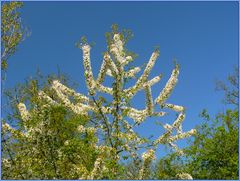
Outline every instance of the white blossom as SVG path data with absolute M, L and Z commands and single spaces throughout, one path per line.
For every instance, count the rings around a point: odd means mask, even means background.
M 178 112 L 182 112 L 185 111 L 185 108 L 182 106 L 172 104 L 166 103 L 162 105 L 164 106 L 163 107 L 172 109 L 173 110 Z
M 101 84 L 103 81 L 106 74 L 107 69 L 108 71 L 107 64 L 106 56 L 104 56 L 103 62 L 100 69 L 97 80 L 96 79 L 96 84 L 98 87 L 100 83 Z
M 165 103 L 172 92 L 178 80 L 179 68 L 178 64 L 172 72 L 171 76 L 157 98 L 153 102 L 152 90 L 152 86 L 159 82 L 162 76 L 161 74 L 151 79 L 149 77 L 151 71 L 159 55 L 159 51 L 155 50 L 152 54 L 142 74 L 133 86 L 125 88 L 124 81 L 125 79 L 134 77 L 140 71 L 140 67 L 135 67 L 127 71 L 124 69 L 127 64 L 133 60 L 132 56 L 128 55 L 124 48 L 124 42 L 120 34 L 118 33 L 113 35 L 113 40 L 109 46 L 109 50 L 104 53 L 103 60 L 96 81 L 93 75 L 90 57 L 90 45 L 86 44 L 82 45 L 84 70 L 87 88 L 90 96 L 98 95 L 99 92 L 108 94 L 113 97 L 112 103 L 106 106 L 102 105 L 96 105 L 95 101 L 91 101 L 91 97 L 78 93 L 62 84 L 58 80 L 54 80 L 51 87 L 55 92 L 54 98 L 49 97 L 45 92 L 39 90 L 39 97 L 48 103 L 42 106 L 40 111 L 36 109 L 31 110 L 31 113 L 38 113 L 41 118 L 47 113 L 50 105 L 63 105 L 75 114 L 86 115 L 90 113 L 99 113 L 101 109 L 101 115 L 106 116 L 107 119 L 101 120 L 100 124 L 93 127 L 78 125 L 77 129 L 79 133 L 89 134 L 97 136 L 103 133 L 107 135 L 111 140 L 106 140 L 110 142 L 109 146 L 103 145 L 100 138 L 89 145 L 96 149 L 97 157 L 92 170 L 88 170 L 82 165 L 75 165 L 72 170 L 73 174 L 78 172 L 81 176 L 80 179 L 101 179 L 104 173 L 114 172 L 114 169 L 108 168 L 105 162 L 105 158 L 114 157 L 115 161 L 120 160 L 118 153 L 122 151 L 126 152 L 131 158 L 142 158 L 143 162 L 138 176 L 139 180 L 145 178 L 151 163 L 155 158 L 155 151 L 159 144 L 164 144 L 169 146 L 179 154 L 183 154 L 182 150 L 178 148 L 175 142 L 180 139 L 188 137 L 196 133 L 195 129 L 185 132 L 182 129 L 182 123 L 185 118 L 185 107 L 178 105 Z M 167 112 L 155 110 L 155 104 L 159 104 L 161 109 L 168 108 L 178 113 L 176 120 L 171 124 L 162 124 L 165 132 L 153 141 L 153 146 L 141 155 L 138 152 L 142 146 L 149 143 L 147 139 L 139 136 L 134 127 L 140 125 L 150 116 L 165 116 Z M 129 105 L 127 101 L 131 101 L 132 97 L 141 90 L 145 91 L 145 108 L 141 109 L 137 109 Z M 42 133 L 43 122 L 38 125 L 27 130 L 27 135 L 31 136 L 37 133 Z M 23 120 L 29 119 L 30 115 L 27 110 L 25 105 L 21 103 L 18 106 Z M 108 87 L 102 84 L 107 74 L 114 79 L 114 87 Z M 10 130 L 11 133 L 15 133 L 14 129 L 9 124 L 3 124 L 3 130 Z M 112 147 L 118 140 L 121 144 L 116 147 Z M 114 118 L 113 121 L 108 120 L 107 114 Z M 64 144 L 66 146 L 70 144 L 70 140 L 66 140 Z M 125 116 L 134 120 L 126 120 Z M 47 131 L 47 134 L 52 135 L 51 131 Z M 115 142 L 111 143 L 112 139 Z
M 107 75 L 111 77 L 113 77 L 112 71 L 109 69 L 107 69 L 106 74 Z
M 8 160 L 10 159 L 2 158 L 2 167 L 4 164 L 4 167 L 9 168 L 13 167 L 12 166 L 11 162 Z
M 114 34 L 113 41 L 114 39 L 114 42 L 110 47 L 111 54 L 112 52 L 116 57 L 117 61 L 121 64 L 125 61 L 124 60 L 123 54 L 124 56 L 123 47 L 123 42 L 120 37 L 120 34 Z
M 101 92 L 107 93 L 111 95 L 113 95 L 113 89 L 109 87 L 106 87 L 100 84 L 98 87 L 98 90 Z
M 149 115 L 152 115 L 153 111 L 153 102 L 152 98 L 151 87 L 150 86 L 146 86 L 145 90 L 146 94 L 146 103 L 147 111 Z
M 69 144 L 69 140 L 66 140 L 64 143 L 64 145 L 68 146 Z
M 85 127 L 83 125 L 79 125 L 77 129 L 78 129 L 78 131 L 82 133 L 85 132 Z
M 122 122 L 125 129 L 130 130 L 132 127 L 127 120 L 123 120 L 123 122 Z
M 77 93 L 73 90 L 62 84 L 57 80 L 53 80 L 53 84 L 52 82 L 53 87 L 57 88 L 60 91 L 67 95 L 73 96 L 73 97 L 82 102 L 88 102 L 89 100 L 89 98 L 82 94 L 78 93 Z
M 97 158 L 94 164 L 94 167 L 91 173 L 89 178 L 87 179 L 93 180 L 94 179 L 98 179 L 99 176 L 101 176 L 102 169 L 104 165 L 103 164 L 103 160 L 100 156 L 99 158 Z
M 147 116 L 147 111 L 146 109 L 142 110 L 138 110 L 130 107 L 131 108 L 124 108 L 128 110 L 127 113 L 127 114 L 130 118 L 134 119 L 135 122 L 139 124 L 145 120 Z
M 172 136 L 171 139 L 172 141 L 176 141 L 177 140 L 186 138 L 195 134 L 196 134 L 196 129 L 191 129 L 190 131 L 178 134 L 176 136 Z
M 82 125 L 79 125 L 77 128 L 77 129 L 79 133 L 84 133 L 93 134 L 98 130 L 94 127 L 86 127 Z
M 9 124 L 5 122 L 6 123 L 2 123 L 2 127 L 3 131 L 11 131 L 12 129 L 12 128 Z
M 192 176 L 190 174 L 186 173 L 180 173 L 176 175 L 177 178 L 183 180 L 193 180 Z
M 90 60 L 90 45 L 84 45 L 83 47 L 82 45 L 83 57 L 83 61 L 85 72 L 86 83 L 88 87 L 89 91 L 89 92 L 91 95 L 95 93 L 94 89 L 95 87 L 95 83 L 92 71 Z
M 147 65 L 143 73 L 137 81 L 135 85 L 132 87 L 125 90 L 124 90 L 130 99 L 133 95 L 135 95 L 137 91 L 143 87 L 144 83 L 146 83 L 148 77 L 150 72 L 154 65 L 156 61 L 158 56 L 159 56 L 159 51 L 154 51 L 151 56 Z
M 25 133 L 24 133 L 21 131 L 17 129 L 15 129 L 7 123 L 6 122 L 2 122 L 2 131 L 6 133 L 6 132 L 11 133 L 11 135 L 15 138 L 20 138 L 18 137 L 22 138 L 26 137 Z
M 116 75 L 117 74 L 119 73 L 118 70 L 117 66 L 115 64 L 108 53 L 105 53 L 104 57 L 105 56 L 104 58 L 107 64 L 107 65 L 111 71 L 111 73 Z
M 150 86 L 150 87 L 157 83 L 161 80 L 162 75 L 160 74 L 161 75 L 157 76 L 143 84 L 143 87 Z
M 132 56 L 126 56 L 122 63 L 123 66 L 127 65 L 127 64 L 133 60 Z
M 167 113 L 162 111 L 160 112 L 155 112 L 151 115 L 161 117 L 166 115 Z
M 152 149 L 151 149 L 146 152 L 142 154 L 142 156 L 143 162 L 142 167 L 139 172 L 139 179 L 144 179 L 145 176 L 148 176 L 146 175 L 148 170 L 150 169 L 149 167 L 153 159 L 154 161 L 155 157 L 155 151 Z
M 165 102 L 166 100 L 170 95 L 177 82 L 178 78 L 177 80 L 179 73 L 179 65 L 176 64 L 176 66 L 174 70 L 173 70 L 170 78 L 167 83 L 163 89 L 160 93 L 158 97 L 156 98 L 155 102 L 161 105 L 161 104 Z
M 24 103 L 19 103 L 18 106 L 19 111 L 21 116 L 24 121 L 28 120 L 30 117 L 29 112 L 28 112 Z
M 181 124 L 185 118 L 185 114 L 184 113 L 180 113 L 175 121 L 174 120 L 173 127 L 177 128 L 180 126 L 178 125 L 182 125 Z
M 168 124 L 165 124 L 163 127 L 168 131 L 172 131 L 173 128 L 174 127 Z
M 142 159 L 145 161 L 149 159 L 150 160 L 152 160 L 156 158 L 155 155 L 155 151 L 152 149 L 151 149 L 146 152 L 142 154 Z
M 42 99 L 46 100 L 48 103 L 54 105 L 52 104 L 57 104 L 56 101 L 55 101 L 51 98 L 44 92 L 43 91 L 39 91 L 38 96 Z
M 126 78 L 130 78 L 134 77 L 136 73 L 138 73 L 141 69 L 138 67 L 136 67 L 132 69 L 127 72 L 124 73 L 124 77 Z

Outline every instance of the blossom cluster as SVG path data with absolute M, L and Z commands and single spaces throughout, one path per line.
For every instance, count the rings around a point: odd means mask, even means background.
M 147 171 L 148 172 L 150 168 L 149 168 L 152 161 L 156 158 L 155 155 L 155 151 L 152 149 L 149 150 L 142 154 L 142 156 L 143 162 L 142 167 L 139 172 L 139 179 L 144 179 L 145 175 L 147 175 Z
M 25 104 L 21 103 L 19 103 L 18 106 L 19 111 L 21 116 L 24 121 L 28 120 L 29 118 L 29 114 L 26 108 Z
M 177 63 L 176 66 L 174 70 L 172 72 L 171 76 L 166 85 L 160 93 L 158 97 L 156 98 L 155 102 L 161 105 L 161 104 L 165 102 L 170 95 L 178 80 L 177 77 L 178 79 L 179 71 L 179 66 Z
M 133 57 L 129 55 L 125 50 L 125 43 L 120 33 L 115 33 L 109 46 L 109 50 L 104 53 L 103 60 L 96 80 L 93 75 L 90 58 L 90 53 L 91 47 L 87 43 L 82 46 L 84 71 L 88 92 L 90 96 L 95 96 L 97 91 L 111 95 L 113 98 L 112 104 L 105 106 L 100 106 L 92 102 L 90 98 L 82 94 L 78 93 L 64 85 L 57 80 L 52 81 L 51 89 L 55 92 L 54 98 L 49 97 L 45 92 L 40 91 L 38 97 L 46 101 L 46 106 L 59 104 L 64 106 L 76 114 L 87 115 L 91 112 L 104 114 L 103 117 L 110 113 L 115 119 L 111 123 L 107 118 L 102 126 L 97 127 L 108 133 L 110 141 L 113 138 L 121 144 L 113 148 L 113 143 L 111 147 L 100 145 L 94 145 L 100 155 L 95 161 L 93 169 L 90 171 L 82 166 L 76 169 L 83 173 L 81 179 L 99 179 L 106 169 L 104 161 L 104 155 L 108 154 L 113 151 L 115 152 L 123 150 L 129 152 L 132 158 L 135 158 L 137 153 L 133 149 L 138 150 L 146 141 L 138 136 L 138 134 L 134 131 L 134 127 L 141 124 L 150 116 L 163 116 L 168 113 L 162 111 L 158 112 L 155 109 L 156 104 L 163 108 L 171 109 L 179 114 L 172 125 L 168 124 L 163 125 L 165 133 L 153 141 L 153 148 L 142 154 L 143 165 L 139 173 L 139 179 L 143 179 L 151 162 L 155 159 L 155 150 L 159 144 L 165 144 L 170 146 L 182 155 L 182 152 L 175 143 L 176 141 L 190 136 L 196 133 L 195 129 L 185 132 L 182 129 L 182 123 L 185 118 L 185 109 L 183 106 L 167 103 L 166 102 L 173 90 L 178 80 L 179 70 L 179 66 L 177 63 L 165 86 L 157 98 L 153 101 L 152 90 L 152 86 L 159 82 L 163 78 L 161 74 L 149 80 L 149 75 L 160 53 L 159 50 L 155 50 L 152 54 L 143 72 L 134 85 L 128 88 L 124 88 L 124 78 L 134 78 L 141 70 L 139 66 L 125 71 L 125 67 L 129 62 L 133 61 Z M 145 91 L 145 108 L 140 110 L 129 106 L 124 100 L 130 100 L 141 90 Z M 23 120 L 29 120 L 30 116 L 24 103 L 20 103 L 18 107 Z M 79 125 L 77 130 L 81 133 L 86 132 L 96 134 L 96 128 Z M 113 77 L 115 81 L 112 87 L 103 86 L 105 76 L 109 76 Z M 124 116 L 133 119 L 134 123 L 130 124 L 129 121 L 125 120 Z M 121 124 L 123 129 L 118 128 Z M 174 136 L 174 130 L 177 130 Z M 73 104 L 72 98 L 75 100 Z M 112 126 L 109 130 L 108 126 Z M 116 160 L 118 159 L 117 155 Z
M 186 173 L 180 173 L 176 175 L 177 178 L 183 180 L 193 180 L 192 176 L 190 174 Z
M 8 124 L 9 123 L 3 122 L 2 123 L 2 129 L 3 133 L 9 133 L 13 136 L 11 137 L 18 138 L 24 138 L 26 137 L 25 133 L 24 133 L 21 131 L 17 129 L 15 129 Z
M 182 123 L 185 118 L 185 113 L 181 112 L 176 119 L 172 125 L 166 124 L 163 127 L 165 128 L 166 132 L 157 139 L 154 142 L 155 145 L 160 144 L 167 144 L 177 151 L 178 154 L 181 155 L 183 154 L 182 150 L 180 150 L 174 142 L 180 139 L 181 139 L 192 136 L 192 135 L 196 134 L 196 130 L 194 129 L 191 130 L 187 132 L 182 132 Z M 175 136 L 173 135 L 174 128 L 177 132 L 177 133 Z
M 124 77 L 127 78 L 131 78 L 135 76 L 141 69 L 138 67 L 134 67 L 136 68 L 133 68 L 128 71 L 124 73 Z
M 79 125 L 78 128 L 77 128 L 80 133 L 82 133 L 86 132 L 90 134 L 94 134 L 96 132 L 96 128 L 92 127 L 84 127 L 83 125 Z
M 92 68 L 91 70 L 90 54 L 90 49 L 91 49 L 90 45 L 89 45 L 85 44 L 87 45 L 82 46 L 83 54 L 83 60 L 84 64 L 85 72 L 86 83 L 89 90 L 90 95 L 93 95 L 94 93 L 95 82 L 93 77 Z
M 126 94 L 128 98 L 132 98 L 138 91 L 142 89 L 144 84 L 147 82 L 147 77 L 148 79 L 149 74 L 153 67 L 159 55 L 159 50 L 158 52 L 157 50 L 153 52 L 152 55 L 149 60 L 148 64 L 147 64 L 145 69 L 143 73 L 137 81 L 135 85 L 123 91 L 126 93 Z
M 150 160 L 156 159 L 155 158 L 155 151 L 151 149 L 146 152 L 142 154 L 142 159 L 145 161 L 149 159 Z
M 103 161 L 101 157 L 97 158 L 94 164 L 94 167 L 91 173 L 90 172 L 90 176 L 87 178 L 89 179 L 93 180 L 91 179 L 97 179 L 94 177 L 99 176 L 100 176 L 102 171 L 104 170 L 102 169 L 104 165 L 103 166 Z
M 117 79 L 118 87 L 122 87 L 123 82 L 122 81 L 123 77 L 132 77 L 141 70 L 138 66 L 126 72 L 124 71 L 124 67 L 128 62 L 132 61 L 132 56 L 127 56 L 124 50 L 124 43 L 121 39 L 120 34 L 115 34 L 113 37 L 113 42 L 110 46 L 110 51 L 118 63 L 114 62 L 108 52 L 104 53 L 103 62 L 97 78 L 95 81 L 94 79 L 91 66 L 90 55 L 90 45 L 86 44 L 82 46 L 83 56 L 83 62 L 85 70 L 86 83 L 88 87 L 90 95 L 94 95 L 96 90 L 107 93 L 114 96 L 113 88 L 102 85 L 104 79 L 106 75 L 110 75 Z M 135 95 L 139 91 L 144 89 L 146 93 L 146 109 L 140 110 L 130 107 L 122 107 L 122 111 L 127 113 L 127 116 L 133 119 L 137 124 L 141 124 L 148 116 L 164 116 L 166 112 L 154 112 L 154 105 L 152 97 L 151 88 L 153 85 L 160 81 L 162 75 L 157 76 L 150 80 L 147 79 L 159 55 L 159 51 L 155 50 L 152 54 L 146 67 L 142 74 L 134 86 L 126 89 L 123 89 L 122 92 L 126 97 L 130 98 Z M 166 85 L 155 100 L 162 108 L 168 108 L 180 113 L 178 117 L 175 121 L 172 126 L 166 127 L 167 132 L 154 141 L 156 144 L 169 142 L 175 148 L 173 141 L 189 136 L 195 132 L 193 130 L 186 133 L 182 133 L 181 124 L 185 117 L 184 107 L 172 104 L 165 103 L 166 100 L 170 95 L 177 82 L 177 78 L 179 73 L 179 66 L 176 64 L 171 76 Z M 87 115 L 89 111 L 92 112 L 97 112 L 99 111 L 95 105 L 88 105 L 89 98 L 79 93 L 78 93 L 62 84 L 56 80 L 52 84 L 52 88 L 56 93 L 62 104 L 77 114 Z M 24 104 L 20 102 L 19 107 L 23 120 L 29 118 L 28 113 Z M 56 104 L 56 101 L 49 97 L 42 91 L 40 91 L 38 96 L 44 99 L 50 104 Z M 114 112 L 112 107 L 101 107 L 101 111 L 105 114 L 110 114 Z M 69 100 L 68 96 L 72 96 L 79 102 L 75 105 Z M 169 136 L 172 134 L 173 128 L 177 129 L 178 135 L 174 136 Z M 117 99 L 113 105 L 119 104 L 120 99 Z

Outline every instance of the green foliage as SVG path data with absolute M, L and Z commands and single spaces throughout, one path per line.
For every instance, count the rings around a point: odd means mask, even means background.
M 81 125 L 85 126 L 89 125 L 89 117 L 76 115 L 64 107 L 58 105 L 49 107 L 48 109 L 42 109 L 42 107 L 45 103 L 38 99 L 37 93 L 39 89 L 43 89 L 46 91 L 51 92 L 49 84 L 56 77 L 66 83 L 69 82 L 65 76 L 61 75 L 56 76 L 52 75 L 45 77 L 38 72 L 37 76 L 28 80 L 25 84 L 20 84 L 12 91 L 7 91 L 6 96 L 11 99 L 11 104 L 13 113 L 8 115 L 8 120 L 4 122 L 12 123 L 9 125 L 15 125 L 13 128 L 17 131 L 12 132 L 8 130 L 2 132 L 2 169 L 2 179 L 79 179 L 81 175 L 81 166 L 83 166 L 89 170 L 92 170 L 97 155 L 100 155 L 93 146 L 97 141 L 96 135 L 89 133 L 82 133 L 78 131 L 78 126 Z M 32 113 L 31 121 L 23 122 L 15 105 L 21 100 L 28 100 L 28 107 L 32 108 L 35 107 L 39 107 L 38 111 Z M 27 136 L 23 134 L 26 129 L 31 130 Z M 53 91 L 51 96 L 54 96 Z
M 238 110 L 228 110 L 224 113 L 220 114 L 212 120 L 213 124 L 209 126 L 209 125 L 205 123 L 198 128 L 198 133 L 195 137 L 193 144 L 186 150 L 186 154 L 189 160 L 189 163 L 187 167 L 192 176 L 197 179 L 238 179 Z
M 24 38 L 28 33 L 27 28 L 23 27 L 19 9 L 23 6 L 23 2 L 17 2 L 11 1 L 13 2 L 6 2 L 2 3 L 2 7 L 1 18 L 2 18 L 1 25 L 1 66 L 4 71 L 7 69 L 7 62 L 10 56 L 12 56 L 16 51 L 19 44 Z
M 177 174 L 182 172 L 186 172 L 182 158 L 182 157 L 174 153 L 172 153 L 160 159 L 158 163 L 156 165 L 153 171 L 155 172 L 154 174 L 154 178 L 159 179 L 166 180 L 173 179 L 177 179 L 176 176 Z
M 27 125 L 40 130 L 33 133 L 35 134 L 29 135 L 27 139 L 21 138 L 15 138 L 11 136 L 12 139 L 5 140 L 5 144 L 3 146 L 3 158 L 7 159 L 9 162 L 13 162 L 10 167 L 3 162 L 3 178 L 6 179 L 55 179 L 68 179 L 66 178 L 77 179 L 80 177 L 80 172 L 74 169 L 79 165 L 83 165 L 90 169 L 94 162 L 96 154 L 95 149 L 88 144 L 96 140 L 91 136 L 78 133 L 77 126 L 86 123 L 86 118 L 67 115 L 67 111 L 61 107 L 52 107 L 45 114 L 43 117 L 44 120 L 39 119 L 39 114 Z M 8 159 L 8 156 L 7 148 L 12 154 L 13 159 Z M 43 124 L 40 129 L 39 124 Z M 5 134 L 2 139 L 6 139 Z M 35 126 L 30 125 L 35 123 Z

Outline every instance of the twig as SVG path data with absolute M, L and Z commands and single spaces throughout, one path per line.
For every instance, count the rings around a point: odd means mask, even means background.
M 107 130 L 107 133 L 110 144 L 112 147 L 113 149 L 114 147 L 114 146 L 112 142 L 111 137 L 110 130 L 108 126 L 108 122 L 102 111 L 100 107 L 96 101 L 93 95 L 92 98 L 99 111 L 99 112 L 102 117 Z

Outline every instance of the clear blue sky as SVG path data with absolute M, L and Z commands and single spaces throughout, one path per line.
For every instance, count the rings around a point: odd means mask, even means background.
M 184 130 L 189 130 L 203 121 L 198 116 L 200 112 L 203 108 L 207 108 L 211 114 L 215 114 L 220 111 L 224 110 L 224 105 L 220 104 L 224 94 L 215 91 L 215 80 L 225 80 L 228 74 L 232 72 L 233 66 L 238 64 L 238 2 L 24 2 L 24 6 L 22 10 L 22 17 L 25 24 L 30 27 L 32 34 L 20 46 L 16 54 L 9 60 L 6 87 L 12 87 L 19 82 L 23 82 L 26 77 L 34 74 L 38 66 L 44 74 L 57 73 L 57 66 L 59 66 L 61 71 L 69 75 L 72 80 L 79 83 L 78 92 L 86 93 L 86 88 L 83 76 L 82 52 L 73 45 L 82 35 L 86 35 L 89 41 L 94 41 L 96 44 L 91 51 L 92 63 L 95 77 L 100 67 L 102 60 L 102 52 L 106 49 L 105 32 L 110 31 L 110 27 L 113 23 L 117 23 L 122 28 L 127 28 L 132 30 L 134 34 L 134 38 L 129 41 L 128 48 L 139 55 L 136 61 L 136 65 L 141 65 L 148 60 L 156 45 L 160 46 L 160 56 L 152 72 L 151 77 L 163 73 L 164 76 L 161 82 L 153 87 L 153 94 L 155 98 L 163 87 L 171 74 L 171 72 L 174 67 L 173 58 L 176 58 L 181 67 L 179 81 L 175 89 L 168 102 L 183 105 L 187 108 L 187 116 L 183 126 Z M 144 134 L 159 134 L 163 129 L 152 124 L 152 120 L 148 120 L 148 124 L 144 124 L 144 126 L 140 131 Z M 140 93 L 134 100 L 136 106 L 140 105 L 144 106 L 145 102 Z M 164 117 L 163 122 L 174 122 L 170 117 Z

